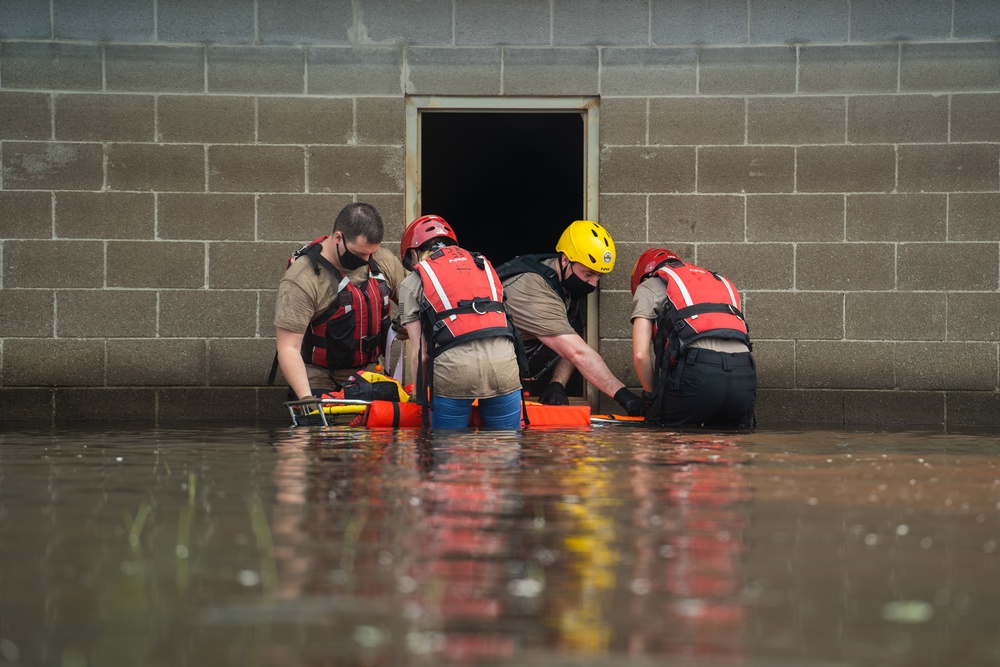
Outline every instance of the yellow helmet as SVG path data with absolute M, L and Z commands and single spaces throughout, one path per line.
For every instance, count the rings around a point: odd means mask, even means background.
M 599 273 L 610 273 L 614 267 L 616 256 L 615 245 L 610 235 L 602 226 L 595 222 L 587 220 L 577 220 L 570 224 L 563 232 L 556 246 L 556 251 L 564 253 L 571 262 L 578 262 Z

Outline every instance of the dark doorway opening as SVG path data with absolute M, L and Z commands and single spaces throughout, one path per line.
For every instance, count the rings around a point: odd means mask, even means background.
M 420 214 L 439 214 L 453 226 L 462 246 L 468 250 L 481 252 L 496 266 L 519 254 L 552 252 L 563 229 L 571 222 L 584 217 L 584 184 L 585 178 L 583 113 L 577 112 L 424 112 L 421 117 L 421 179 Z

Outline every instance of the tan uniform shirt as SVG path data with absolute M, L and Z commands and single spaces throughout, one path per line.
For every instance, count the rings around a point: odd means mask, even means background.
M 547 281 L 541 276 L 532 272 L 526 272 L 507 279 L 503 286 L 507 296 L 507 310 L 524 340 L 536 339 L 540 336 L 553 336 L 577 333 L 570 324 L 567 314 L 569 298 L 560 293 L 555 292 Z M 542 262 L 558 271 L 559 257 Z
M 630 321 L 639 318 L 652 320 L 656 324 L 668 305 L 666 290 L 666 285 L 662 279 L 657 276 L 653 276 L 640 283 L 633 298 L 633 304 Z M 692 342 L 689 347 L 708 349 L 720 352 L 735 353 L 750 351 L 744 343 L 736 340 L 710 337 L 698 339 Z
M 434 359 L 434 393 L 442 397 L 463 399 L 476 398 L 489 398 L 521 390 L 519 372 L 513 344 L 509 338 L 485 338 L 466 342 L 447 350 Z M 416 272 L 409 274 L 399 287 L 400 321 L 404 325 L 419 319 L 419 310 L 423 295 L 423 284 Z M 409 345 L 416 345 L 420 342 L 410 340 Z
M 318 276 L 308 257 L 300 257 L 286 270 L 278 286 L 274 320 L 275 326 L 297 333 L 306 333 L 310 323 L 330 306 L 338 295 L 338 281 L 331 271 L 321 266 Z M 398 288 L 406 273 L 397 256 L 381 246 L 372 256 L 385 277 L 393 300 L 398 299 Z M 333 385 L 327 369 L 309 364 L 305 364 L 311 388 L 332 389 Z M 353 284 L 360 285 L 369 279 L 369 271 L 367 265 L 345 274 Z M 343 382 L 355 369 L 334 369 L 335 382 Z

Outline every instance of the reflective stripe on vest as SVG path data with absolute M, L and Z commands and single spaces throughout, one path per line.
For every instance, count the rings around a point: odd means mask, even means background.
M 741 316 L 741 302 L 738 292 L 727 278 L 694 265 L 674 263 L 657 268 L 656 274 L 666 283 L 667 298 L 674 310 L 683 320 L 673 325 L 684 346 L 697 338 L 710 336 L 725 338 L 748 339 L 747 325 Z M 683 310 L 696 307 L 706 307 L 700 312 L 686 315 Z M 717 306 L 717 310 L 712 311 L 712 306 Z

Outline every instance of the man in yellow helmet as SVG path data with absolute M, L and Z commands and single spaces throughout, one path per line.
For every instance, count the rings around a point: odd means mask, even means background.
M 608 367 L 601 356 L 583 340 L 584 315 L 580 308 L 588 294 L 596 289 L 601 276 L 612 271 L 616 258 L 614 242 L 606 230 L 596 222 L 578 219 L 565 229 L 556 245 L 556 254 L 521 255 L 497 268 L 507 296 L 507 311 L 524 341 L 530 372 L 526 382 L 548 381 L 538 396 L 543 404 L 567 404 L 566 384 L 577 369 L 587 381 L 618 402 L 630 416 L 644 415 L 645 403 L 641 398 L 626 388 Z

